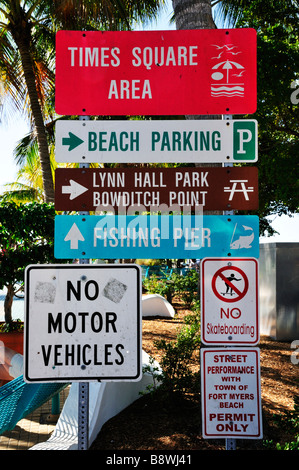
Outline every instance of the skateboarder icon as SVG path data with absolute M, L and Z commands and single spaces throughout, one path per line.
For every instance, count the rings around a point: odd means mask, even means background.
M 215 272 L 212 277 L 211 284 L 212 291 L 216 296 L 219 299 L 224 302 L 233 303 L 237 302 L 243 298 L 246 294 L 248 290 L 248 278 L 243 270 L 236 266 L 231 266 L 231 262 L 228 266 L 223 266 Z
M 237 293 L 233 291 L 233 286 L 230 284 L 235 281 L 239 281 L 243 280 L 241 279 L 236 278 L 234 274 L 232 272 L 230 276 L 226 278 L 229 283 L 225 281 L 224 280 L 226 287 L 226 292 L 221 295 L 231 295 L 231 296 L 236 294 Z

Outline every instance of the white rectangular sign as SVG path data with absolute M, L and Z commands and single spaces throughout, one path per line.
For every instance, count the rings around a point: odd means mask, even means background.
M 130 120 L 126 121 L 106 120 L 75 121 L 71 120 L 59 120 L 56 124 L 56 162 L 103 163 L 127 163 L 160 162 L 206 163 L 253 162 L 257 161 L 258 156 L 257 147 L 257 120 L 150 120 L 144 121 Z
M 259 341 L 259 303 L 258 280 L 258 260 L 254 258 L 206 258 L 202 260 L 201 267 L 201 338 L 203 343 L 207 345 L 256 345 Z M 243 235 L 243 242 L 246 243 L 246 237 Z
M 216 438 L 228 438 L 253 439 L 262 438 L 262 426 L 260 380 L 260 357 L 258 348 L 219 348 L 215 349 L 209 348 L 201 348 L 201 369 L 202 425 L 203 437 L 207 439 Z
M 54 382 L 103 380 L 136 381 L 141 377 L 141 271 L 138 265 L 76 265 L 72 264 L 50 265 L 30 265 L 25 270 L 25 324 L 24 347 L 24 378 L 26 382 Z

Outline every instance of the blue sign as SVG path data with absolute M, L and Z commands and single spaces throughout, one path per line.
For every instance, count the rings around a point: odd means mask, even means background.
M 205 257 L 259 257 L 259 216 L 249 215 L 137 215 L 132 216 L 122 215 L 83 215 L 57 215 L 55 221 L 54 255 L 58 259 L 82 258 L 99 259 L 193 259 L 201 259 Z

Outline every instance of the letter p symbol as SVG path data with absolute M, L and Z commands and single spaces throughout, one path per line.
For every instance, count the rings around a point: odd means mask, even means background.
M 237 151 L 238 154 L 245 154 L 246 152 L 244 149 L 244 143 L 247 143 L 251 141 L 252 137 L 252 133 L 251 131 L 247 129 L 237 129 L 237 131 L 239 134 L 239 148 Z
M 254 120 L 245 120 L 243 121 L 235 121 L 233 124 L 233 160 L 240 161 L 257 161 L 257 122 Z

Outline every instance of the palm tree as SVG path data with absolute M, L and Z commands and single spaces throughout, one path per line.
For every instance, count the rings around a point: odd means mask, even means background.
M 14 98 L 17 106 L 27 105 L 36 132 L 45 198 L 46 203 L 54 202 L 54 188 L 45 123 L 47 118 L 47 111 L 51 110 L 51 106 L 47 107 L 47 104 L 53 102 L 54 78 L 54 56 L 55 48 L 54 43 L 56 30 L 60 28 L 87 29 L 118 29 L 122 27 L 129 30 L 131 22 L 155 16 L 165 0 L 151 0 L 147 1 L 125 0 L 116 2 L 100 0 L 96 1 L 86 0 L 56 0 L 52 1 L 42 0 L 3 0 L 0 5 L 0 79 L 3 84 L 3 90 Z
M 133 23 L 138 21 L 141 22 L 148 22 L 155 18 L 165 6 L 166 0 L 120 0 L 116 1 L 108 0 L 53 0 L 54 9 L 53 14 L 54 21 L 61 27 L 65 29 L 87 30 L 90 29 L 113 30 L 130 30 Z
M 177 29 L 211 29 L 216 27 L 213 19 L 212 10 L 218 8 L 218 14 L 225 21 L 233 27 L 242 14 L 243 9 L 249 6 L 252 0 L 176 0 L 172 0 L 172 2 Z
M 5 185 L 5 192 L 0 197 L 1 203 L 14 201 L 17 204 L 37 201 L 41 203 L 45 202 L 41 169 L 37 141 L 34 133 L 30 133 L 20 140 L 14 151 L 15 160 L 19 168 L 17 175 L 16 181 Z M 50 160 L 53 172 L 55 163 L 54 157 L 50 146 Z
M 250 3 L 250 0 L 179 0 L 172 0 L 172 2 L 174 13 L 173 18 L 175 21 L 177 29 L 212 29 L 216 28 L 212 12 L 213 7 L 218 6 L 220 14 L 221 14 L 224 20 L 228 20 L 233 25 L 240 15 L 243 7 Z M 186 119 L 221 119 L 221 116 L 210 116 L 207 115 L 203 116 L 186 116 Z M 217 164 L 196 164 L 196 166 L 220 166 Z
M 174 15 L 173 17 L 175 21 L 177 29 L 212 29 L 216 28 L 213 18 L 211 0 L 192 0 L 191 2 L 187 0 L 172 0 Z M 215 115 L 216 116 L 206 115 L 194 115 L 188 116 L 187 114 L 186 119 L 221 119 L 221 116 Z M 215 166 L 213 167 L 221 166 L 221 164 L 213 163 L 205 164 L 207 163 L 195 163 L 195 167 L 208 167 Z M 205 214 L 221 214 L 221 211 L 204 211 Z
M 49 59 L 46 63 L 41 54 L 40 42 L 45 37 L 48 20 L 39 21 L 44 15 L 41 2 L 23 2 L 19 0 L 5 0 L 1 2 L 0 12 L 1 16 L 0 27 L 0 60 L 1 78 L 5 91 L 10 93 L 18 107 L 26 106 L 36 130 L 46 202 L 50 202 L 54 200 L 53 180 L 49 163 L 49 155 L 47 139 L 44 123 L 44 116 L 42 111 L 48 91 L 54 84 L 54 76 Z

